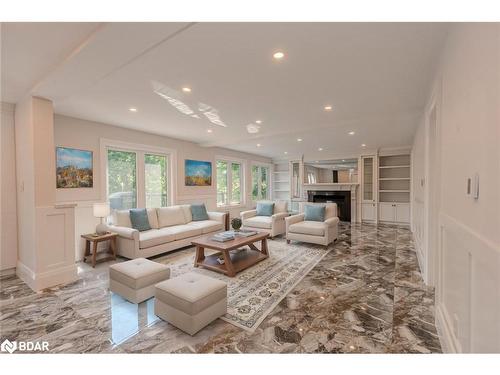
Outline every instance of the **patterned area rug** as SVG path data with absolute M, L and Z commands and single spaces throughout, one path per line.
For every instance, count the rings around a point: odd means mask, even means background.
M 191 254 L 180 257 L 156 259 L 156 261 L 167 264 L 171 267 L 171 278 L 187 272 L 197 272 L 226 282 L 228 286 L 228 312 L 222 319 L 234 325 L 249 331 L 254 331 L 265 318 L 274 308 L 308 273 L 330 250 L 316 245 L 302 243 L 298 244 L 293 243 L 288 245 L 284 239 L 268 240 L 268 245 L 270 257 L 239 273 L 235 277 L 231 278 L 217 272 L 193 267 L 194 257 L 194 249 Z M 207 250 L 205 254 L 211 254 Z

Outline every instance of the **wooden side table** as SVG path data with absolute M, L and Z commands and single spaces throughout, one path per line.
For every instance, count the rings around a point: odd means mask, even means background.
M 91 257 L 92 263 L 92 267 L 95 267 L 96 262 L 97 263 L 116 259 L 116 239 L 118 235 L 115 233 L 107 233 L 102 235 L 92 234 L 85 234 L 80 236 L 86 240 L 85 249 L 85 253 L 84 262 L 86 262 L 87 258 Z M 107 253 L 111 255 L 105 257 L 97 258 L 98 251 L 97 253 L 98 242 L 110 241 L 109 242 Z M 92 253 L 91 250 L 91 243 L 92 245 Z

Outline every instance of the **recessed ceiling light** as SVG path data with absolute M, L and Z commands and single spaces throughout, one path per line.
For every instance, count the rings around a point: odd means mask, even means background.
M 132 107 L 128 109 L 130 110 L 129 111 L 133 112 L 137 112 L 137 108 Z
M 184 92 L 189 93 L 191 92 L 191 88 L 189 87 L 183 87 L 182 90 Z
M 285 54 L 281 51 L 278 51 L 273 54 L 273 58 L 279 60 L 283 58 L 284 58 Z
M 246 127 L 248 133 L 253 134 L 258 133 L 260 130 L 260 126 L 258 125 L 252 124 L 248 124 Z
M 345 159 L 342 159 L 342 162 L 345 162 Z
M 258 147 L 261 147 L 261 144 L 259 143 L 255 145 Z
M 284 151 L 284 154 L 288 154 L 288 152 L 286 151 Z
M 255 123 L 258 124 L 262 124 L 262 120 L 256 120 Z
M 207 133 L 211 133 L 214 131 L 211 129 L 207 129 Z
M 297 138 L 297 139 L 298 142 L 302 142 L 303 139 L 301 138 Z
M 347 134 L 352 135 L 356 134 L 355 133 L 354 131 L 351 131 Z
M 361 144 L 361 147 L 366 147 L 366 144 L 362 143 L 364 144 Z
M 328 105 L 324 107 L 324 110 L 327 111 L 331 111 L 332 110 L 332 106 L 330 105 Z
M 323 148 L 319 147 L 321 148 L 318 148 L 318 151 L 323 151 Z

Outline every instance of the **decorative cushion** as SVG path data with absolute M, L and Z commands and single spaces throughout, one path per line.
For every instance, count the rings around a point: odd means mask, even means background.
M 158 229 L 159 227 L 158 222 L 157 209 L 155 208 L 147 208 L 147 212 L 149 224 L 152 229 Z
M 113 215 L 113 223 L 117 226 L 132 228 L 132 224 L 131 223 L 129 210 L 114 210 Z
M 185 218 L 184 224 L 187 224 L 191 222 L 192 221 L 191 206 L 192 205 L 186 204 L 184 205 L 180 205 L 181 209 L 182 208 Z
M 304 221 L 290 225 L 289 230 L 290 233 L 294 233 L 301 234 L 319 236 L 325 236 L 325 229 L 327 225 L 323 222 L 313 221 Z
M 269 216 L 256 216 L 243 220 L 243 226 L 266 229 L 271 229 L 272 225 L 272 218 Z
M 207 220 L 209 219 L 205 204 L 192 204 L 191 207 L 192 221 L 198 221 Z
M 304 212 L 305 216 L 304 221 L 311 221 L 324 222 L 325 218 L 325 206 L 321 205 L 306 205 L 304 208 Z
M 162 282 L 156 285 L 155 297 L 159 300 L 168 305 L 184 312 L 189 315 L 195 315 L 227 297 L 227 285 L 222 281 L 196 273 L 190 272 Z
M 176 225 L 180 225 L 185 224 L 185 216 L 183 210 L 181 206 L 170 206 L 166 207 L 158 208 L 158 217 L 159 227 L 161 228 Z
M 136 259 L 116 264 L 109 266 L 110 279 L 117 281 L 133 289 L 139 289 L 159 282 L 169 278 L 170 270 L 168 266 L 142 258 L 138 258 Z
M 142 231 L 150 230 L 151 228 L 148 218 L 147 211 L 144 207 L 144 209 L 130 209 L 129 211 L 130 215 L 130 219 L 132 226 L 132 228 Z
M 273 202 L 258 202 L 257 205 L 256 209 L 257 213 L 257 216 L 272 216 L 274 211 L 274 207 L 275 203 Z
M 275 203 L 274 210 L 274 214 L 287 212 L 288 208 L 288 202 L 286 201 L 276 201 Z

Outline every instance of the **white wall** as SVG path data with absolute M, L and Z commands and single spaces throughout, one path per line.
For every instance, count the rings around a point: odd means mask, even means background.
M 1 103 L 1 131 L 0 135 L 1 145 L 1 165 L 0 174 L 1 184 L 0 188 L 1 194 L 0 208 L 1 206 L 0 227 L 0 272 L 12 269 L 16 267 L 17 257 L 17 220 L 16 197 L 15 144 L 14 113 L 14 105 L 5 103 Z
M 416 133 L 413 152 L 413 228 L 419 250 L 424 256 L 426 279 L 435 280 L 436 290 L 437 323 L 446 350 L 461 352 L 500 352 L 500 96 L 500 24 L 457 24 L 452 27 L 446 43 L 433 87 L 433 93 L 437 107 L 439 136 L 437 140 L 439 153 L 435 160 L 426 159 L 430 142 L 427 121 L 423 122 Z M 423 199 L 426 210 L 433 211 L 429 204 L 430 185 L 425 183 L 423 189 L 420 185 L 421 179 L 428 180 L 430 168 L 440 159 L 441 174 L 437 194 L 439 201 L 439 211 L 436 215 L 439 236 L 437 246 L 429 249 L 421 240 L 429 235 L 424 226 L 429 218 L 423 214 L 418 201 Z M 473 178 L 476 173 L 480 176 L 480 193 L 478 201 L 466 194 L 467 178 Z M 434 275 L 430 275 L 433 271 L 432 259 L 436 259 Z
M 254 206 L 250 199 L 251 193 L 251 162 L 271 163 L 270 159 L 249 154 L 218 148 L 209 148 L 201 147 L 193 143 L 113 126 L 60 115 L 55 115 L 55 146 L 64 146 L 93 151 L 94 165 L 94 187 L 85 189 L 56 189 L 56 203 L 78 203 L 75 211 L 76 221 L 77 260 L 82 259 L 83 251 L 83 242 L 80 238 L 80 234 L 92 232 L 99 220 L 92 216 L 92 206 L 94 202 L 105 201 L 106 197 L 102 196 L 102 186 L 100 164 L 100 138 L 139 144 L 176 150 L 177 158 L 176 168 L 177 174 L 175 204 L 198 202 L 205 202 L 209 209 L 216 209 L 215 160 L 215 156 L 227 156 L 244 160 L 245 167 L 245 179 L 246 205 L 230 210 L 232 216 L 238 215 L 240 211 Z M 204 187 L 184 186 L 184 163 L 185 159 L 212 161 L 212 186 Z

